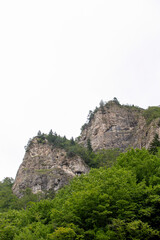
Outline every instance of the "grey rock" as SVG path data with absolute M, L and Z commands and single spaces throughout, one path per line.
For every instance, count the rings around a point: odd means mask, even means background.
M 143 147 L 148 148 L 156 133 L 160 136 L 160 127 L 157 125 L 160 119 L 156 119 L 152 121 L 150 125 L 147 125 L 145 118 L 143 116 L 143 109 L 134 108 L 120 105 L 113 102 L 103 107 L 103 112 L 100 107 L 94 114 L 94 116 L 82 131 L 80 136 L 78 140 L 78 143 L 83 145 L 87 148 L 87 140 L 90 139 L 91 144 L 94 151 L 101 149 L 109 149 L 118 148 L 122 150 L 130 147 L 137 148 L 141 148 Z
M 16 176 L 15 182 L 12 189 L 15 194 L 19 197 L 23 196 L 23 192 L 26 188 L 30 188 L 34 194 L 40 192 L 44 193 L 49 190 L 56 191 L 65 185 L 69 183 L 69 182 L 74 176 L 82 174 L 89 172 L 89 168 L 79 156 L 69 157 L 64 149 L 57 148 L 52 146 L 46 142 L 46 144 L 38 143 L 37 138 L 32 139 L 32 143 L 26 152 L 22 163 L 20 166 Z

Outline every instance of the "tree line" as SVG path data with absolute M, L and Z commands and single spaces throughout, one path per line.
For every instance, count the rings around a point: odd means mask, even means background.
M 75 240 L 79 239 L 92 240 L 115 240 L 119 239 L 128 240 L 139 240 L 143 239 L 156 240 L 160 239 L 160 233 L 159 229 L 160 221 L 160 149 L 154 155 L 145 149 L 132 149 L 119 155 L 115 164 L 110 167 L 102 167 L 93 169 L 86 175 L 77 176 L 66 186 L 59 190 L 53 199 L 43 199 L 38 202 L 29 202 L 25 209 L 18 210 L 7 210 L 0 214 L 0 239 L 7 240 L 52 240 L 50 239 L 59 240 Z M 5 182 L 7 185 L 8 178 Z

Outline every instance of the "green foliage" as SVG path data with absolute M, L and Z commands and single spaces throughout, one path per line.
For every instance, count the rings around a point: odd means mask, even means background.
M 113 100 L 111 100 L 107 102 L 104 103 L 104 106 L 108 108 L 109 107 L 115 105 L 115 104 L 121 107 L 121 105 L 117 98 L 115 97 L 114 96 Z
M 9 177 L 5 178 L 1 183 L 0 181 L 0 212 L 8 211 L 10 209 L 16 208 L 16 204 L 17 198 L 12 192 L 13 180 L 12 178 L 7 178 Z
M 85 130 L 87 128 L 88 124 L 89 123 L 84 123 L 86 124 L 83 124 L 81 128 L 81 132 Z
M 120 154 L 121 153 L 120 149 L 116 148 L 114 149 L 103 149 L 96 152 L 92 158 L 92 166 L 97 167 L 95 168 L 104 167 L 108 167 L 106 168 L 113 166 L 116 162 L 117 158 Z
M 139 112 L 143 113 L 144 109 L 143 109 L 138 106 L 136 106 L 132 104 L 133 105 L 127 104 L 122 104 L 124 105 L 120 105 L 120 107 L 128 110 L 129 111 L 133 111 L 136 112 L 134 111 Z
M 155 155 L 158 151 L 158 149 L 160 146 L 160 142 L 158 134 L 155 134 L 155 136 L 149 147 L 149 152 Z
M 148 109 L 144 110 L 143 116 L 144 116 L 148 125 L 155 119 L 158 118 L 160 118 L 160 107 L 159 107 L 153 106 L 155 107 L 148 107 Z
M 55 230 L 55 232 L 49 235 L 49 239 L 52 240 L 52 239 L 55 240 L 71 240 L 76 239 L 75 236 L 76 238 L 76 234 L 73 229 L 66 227 L 67 228 L 61 227 L 59 227 L 59 228 Z
M 81 157 L 86 163 L 88 165 L 91 167 L 96 168 L 102 166 L 109 166 L 109 167 L 115 162 L 117 157 L 120 153 L 121 152 L 117 149 L 103 150 L 97 152 L 93 152 L 93 151 L 90 139 L 88 139 L 87 144 L 87 148 L 86 148 L 79 144 L 72 138 L 69 141 L 66 137 L 62 137 L 56 134 L 57 133 L 52 134 L 43 134 L 39 137 L 38 138 L 38 142 L 41 143 L 45 144 L 46 143 L 46 139 L 54 147 L 58 147 L 66 150 L 68 158 L 69 157 L 73 157 L 77 155 Z
M 94 120 L 94 116 L 95 114 L 98 110 L 97 106 L 94 111 L 92 111 L 90 110 L 88 115 L 87 118 L 87 122 L 81 127 L 81 131 L 84 131 L 90 124 L 92 120 L 93 118 Z
M 41 136 L 42 134 L 40 130 L 39 130 L 37 134 L 37 136 Z
M 30 138 L 28 141 L 27 145 L 24 147 L 26 151 L 26 153 L 31 146 L 32 144 L 32 139 Z
M 116 104 L 120 105 L 120 103 L 116 97 L 114 97 L 113 100 Z
M 46 144 L 45 143 L 45 138 L 46 140 L 45 135 L 46 134 L 40 134 L 42 135 L 38 135 L 37 139 L 38 143 Z M 52 136 L 51 134 L 50 136 Z
M 157 204 L 159 200 L 159 194 L 160 186 L 157 190 L 157 181 L 151 188 L 153 175 L 159 177 L 159 164 L 160 160 L 157 156 L 150 155 L 147 150 L 142 150 L 132 150 L 120 156 L 117 164 L 111 169 L 99 169 L 91 170 L 89 174 L 73 180 L 70 185 L 60 191 L 54 200 L 55 205 L 51 215 L 52 221 L 59 226 L 65 227 L 66 223 L 73 223 L 83 229 L 85 239 L 159 239 L 158 224 L 160 224 L 159 212 L 159 208 Z M 148 175 L 145 166 L 143 170 L 140 165 L 145 165 L 145 160 L 146 158 L 148 167 L 152 169 Z M 142 178 L 139 180 L 139 171 L 141 168 Z M 146 184 L 144 180 L 149 178 L 150 184 Z M 135 164 L 139 160 L 139 164 L 136 169 Z M 132 172 L 133 165 L 135 167 Z M 149 160 L 151 162 L 148 166 Z
M 71 145 L 75 145 L 75 142 L 73 136 L 70 141 L 70 143 Z
M 100 104 L 100 109 L 103 114 L 105 113 L 105 107 L 104 109 L 105 105 L 105 104 L 103 100 L 101 100 L 99 106 Z
M 33 194 L 31 189 L 30 188 L 26 188 L 23 192 L 23 197 L 19 198 L 17 202 L 19 207 L 19 209 L 24 209 L 22 208 L 26 209 L 29 203 L 32 202 L 38 202 L 43 199 L 44 199 L 45 196 L 41 193 Z
M 106 111 L 106 109 L 111 108 L 109 107 L 117 105 L 121 108 L 127 109 L 129 111 L 134 111 L 143 113 L 144 111 L 143 109 L 137 106 L 127 104 L 125 105 L 121 105 L 117 98 L 115 97 L 114 96 L 113 100 L 111 100 L 107 102 L 106 102 L 102 100 L 100 101 L 99 106 L 100 107 L 96 107 L 94 111 L 90 110 L 88 116 L 87 115 L 87 120 L 85 124 L 81 127 L 81 132 L 85 130 L 89 126 L 90 126 L 92 119 L 94 119 L 95 114 L 97 111 L 101 111 L 103 115 Z M 147 111 L 146 109 L 145 111 Z M 144 114 L 145 116 L 145 113 Z
M 90 109 L 87 119 L 88 123 L 92 122 L 91 121 L 94 117 L 94 111 L 93 113 Z
M 127 223 L 125 221 L 117 219 L 116 218 L 110 226 L 109 227 L 109 231 L 108 229 L 107 234 L 109 237 L 108 239 L 114 240 L 121 239 L 131 239 L 138 240 L 143 239 L 147 240 L 148 239 L 158 240 L 160 236 L 158 231 L 155 230 L 151 228 L 148 224 L 143 222 L 140 220 L 135 220 L 131 222 Z
M 87 139 L 87 148 L 89 152 L 93 152 L 93 151 L 90 139 Z
M 30 224 L 26 227 L 24 227 L 23 232 L 19 232 L 21 233 L 15 235 L 14 240 L 38 240 L 36 239 L 41 240 L 45 240 L 46 238 L 46 234 L 47 236 L 50 232 L 50 228 L 47 226 L 39 222 L 35 222 L 31 224 Z
M 156 240 L 160 239 L 160 233 L 159 229 L 160 223 L 160 152 L 155 155 L 150 154 L 146 149 L 132 149 L 127 152 L 119 155 L 116 163 L 110 168 L 106 168 L 92 169 L 89 174 L 76 177 L 66 186 L 58 192 L 53 200 L 42 200 L 39 202 L 27 204 L 26 210 L 11 210 L 0 214 L 0 239 L 7 240 L 50 240 L 55 239 L 82 240 L 115 240 L 119 239 L 126 240 Z M 98 154 L 105 155 L 106 153 L 102 151 Z M 6 185 L 11 183 L 6 178 Z
M 23 197 L 19 198 L 15 195 L 13 194 L 12 189 L 13 184 L 14 180 L 11 178 L 6 177 L 1 183 L 0 181 L 0 213 L 2 213 L 12 209 L 18 210 L 22 209 L 26 209 L 29 203 L 32 202 L 38 202 L 43 199 L 46 198 L 53 198 L 54 194 L 49 191 L 48 191 L 44 194 L 40 193 L 34 194 L 32 193 L 31 189 L 28 188 L 23 191 Z
M 49 133 L 49 135 L 51 135 L 52 137 L 53 133 L 52 128 Z
M 137 182 L 141 182 L 141 181 L 145 180 L 146 184 L 149 185 L 151 180 L 152 180 L 154 175 L 155 175 L 157 179 L 157 183 L 160 183 L 159 173 L 160 169 L 160 158 L 151 154 L 145 149 L 139 150 L 141 149 L 135 149 L 137 150 L 132 149 L 131 150 L 127 152 L 120 155 L 117 159 L 117 166 L 130 170 L 136 174 Z
M 49 133 L 49 135 L 45 135 L 45 136 L 49 143 L 55 147 L 57 147 L 62 148 L 66 150 L 69 157 L 72 157 L 76 155 L 76 154 L 79 155 L 84 155 L 83 152 L 85 152 L 85 148 L 84 150 L 83 147 L 79 145 L 75 142 L 73 138 L 70 139 L 72 140 L 69 140 L 65 137 L 58 136 L 57 134 L 50 135 Z

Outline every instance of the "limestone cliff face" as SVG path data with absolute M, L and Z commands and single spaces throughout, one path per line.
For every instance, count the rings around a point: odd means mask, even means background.
M 111 102 L 102 108 L 97 109 L 97 110 L 94 114 L 90 120 L 88 124 L 86 124 L 82 131 L 78 142 L 83 145 L 87 147 L 87 140 L 90 139 L 92 147 L 94 151 L 101 149 L 106 149 L 119 148 L 123 150 L 129 147 L 140 148 L 144 147 L 148 148 L 156 133 L 160 136 L 160 128 L 158 123 L 160 119 L 156 119 L 148 126 L 145 119 L 143 116 L 143 109 L 132 107 L 122 106 L 111 101 Z
M 135 107 L 124 106 L 111 100 L 109 103 L 98 108 L 90 115 L 88 123 L 84 125 L 81 135 L 78 139 L 78 143 L 87 147 L 88 138 L 90 139 L 91 145 L 94 151 L 101 149 L 109 149 L 118 148 L 123 150 L 129 147 L 137 148 L 141 148 L 143 147 L 148 148 L 156 133 L 160 136 L 160 118 L 155 119 L 149 124 L 147 124 L 143 114 L 145 110 Z M 13 188 L 13 192 L 20 197 L 23 195 L 23 191 L 27 188 L 31 188 L 33 193 L 44 192 L 51 190 L 56 191 L 63 186 L 68 183 L 70 179 L 79 174 L 89 172 L 89 168 L 79 156 L 69 157 L 64 149 L 56 147 L 48 143 L 48 139 L 44 139 L 40 144 L 37 137 L 34 137 L 26 152 L 22 163 L 18 171 Z
M 62 149 L 50 145 L 46 142 L 46 144 L 38 143 L 37 138 L 34 138 L 30 146 L 26 152 L 22 163 L 18 171 L 13 188 L 13 192 L 20 197 L 23 195 L 23 191 L 27 188 L 31 188 L 33 193 L 44 192 L 51 190 L 57 191 L 60 188 L 69 182 L 73 177 L 82 173 L 87 173 L 89 170 L 89 168 L 79 156 L 68 157 L 66 151 Z

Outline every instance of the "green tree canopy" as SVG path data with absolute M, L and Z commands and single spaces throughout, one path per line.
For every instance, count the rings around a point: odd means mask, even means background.
M 160 240 L 160 234 L 159 228 L 160 224 L 160 154 L 155 155 L 151 154 L 145 149 L 132 149 L 127 152 L 119 155 L 116 163 L 110 168 L 105 167 L 97 169 L 92 169 L 88 174 L 75 177 L 70 183 L 58 192 L 53 200 L 41 200 L 40 202 L 28 203 L 27 208 L 19 211 L 15 210 L 10 210 L 0 214 L 0 240 L 34 240 L 38 239 L 43 240 L 61 239 L 75 240 L 79 239 L 90 240 L 115 240 L 119 239 L 128 240 Z

